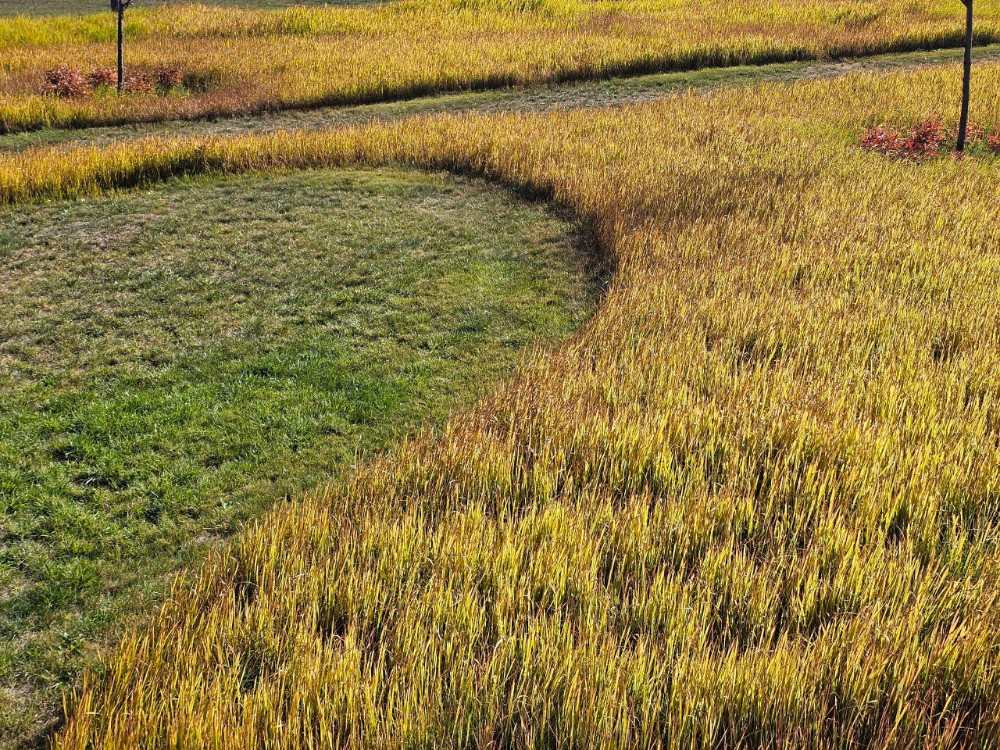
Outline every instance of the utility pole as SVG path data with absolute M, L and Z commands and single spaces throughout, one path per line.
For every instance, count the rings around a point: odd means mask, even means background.
M 971 91 L 971 75 L 973 32 L 973 0 L 962 0 L 966 10 L 966 20 L 962 94 L 961 113 L 956 151 L 960 153 L 965 149 L 967 135 L 969 107 Z
M 133 0 L 110 0 L 111 8 L 117 15 L 117 92 L 120 97 L 124 91 L 124 79 L 125 75 L 124 60 L 124 20 L 125 12 L 131 4 Z

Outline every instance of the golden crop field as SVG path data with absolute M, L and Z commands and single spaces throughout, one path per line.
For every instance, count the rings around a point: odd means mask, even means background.
M 400 99 L 438 91 L 488 88 L 701 67 L 837 57 L 960 45 L 962 13 L 952 0 L 913 0 L 878 3 L 871 0 L 785 0 L 730 3 L 722 0 L 541 0 L 498 2 L 467 0 L 404 0 L 375 8 L 295 8 L 278 11 L 223 9 L 201 6 L 129 11 L 127 65 L 142 71 L 166 66 L 181 73 L 188 86 L 169 95 L 97 96 L 63 99 L 41 94 L 46 71 L 66 65 L 84 72 L 114 64 L 112 13 L 76 18 L 0 20 L 0 134 L 51 126 L 66 127 L 226 115 L 277 109 Z M 996 0 L 978 0 L 977 42 L 1000 41 L 1000 3 Z
M 516 377 L 438 432 L 422 434 L 338 485 L 274 511 L 176 585 L 147 625 L 132 632 L 72 699 L 57 748 L 457 747 L 978 748 L 1000 743 L 1000 163 L 995 156 L 913 163 L 862 152 L 856 144 L 861 127 L 883 122 L 899 125 L 957 109 L 959 70 L 949 68 L 687 93 L 646 105 L 539 115 L 439 116 L 340 130 L 222 139 L 152 139 L 109 147 L 41 150 L 0 159 L 0 194 L 6 202 L 82 195 L 183 174 L 399 163 L 484 176 L 550 197 L 593 225 L 613 280 L 594 318 L 567 345 L 534 354 Z M 983 65 L 974 77 L 975 119 L 988 130 L 1000 127 L 1000 65 Z

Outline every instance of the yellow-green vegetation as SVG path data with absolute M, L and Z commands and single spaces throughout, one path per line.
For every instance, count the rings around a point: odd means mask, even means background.
M 434 92 L 572 80 L 703 67 L 836 57 L 960 45 L 963 21 L 952 0 L 836 0 L 778 0 L 774 2 L 686 0 L 664 3 L 651 0 L 405 0 L 371 8 L 295 8 L 271 11 L 199 6 L 130 11 L 128 63 L 135 69 L 175 68 L 182 73 L 186 86 L 168 96 L 133 95 L 122 98 L 104 94 L 67 100 L 40 94 L 46 70 L 67 65 L 85 71 L 113 64 L 114 19 L 110 13 L 81 17 L 0 19 L 0 132 L 214 116 L 287 108 L 403 99 Z M 1000 0 L 977 0 L 977 39 L 980 44 L 1000 40 Z
M 582 322 L 592 299 L 575 227 L 536 206 L 482 184 L 411 172 L 319 172 L 186 180 L 147 191 L 0 210 L 0 736 L 4 749 L 32 736 L 56 715 L 62 692 L 130 618 L 146 614 L 163 595 L 167 573 L 200 560 L 206 550 L 281 498 L 300 494 L 425 423 L 437 423 L 512 369 L 534 341 L 562 339 Z
M 337 131 L 208 139 L 151 140 L 108 148 L 51 149 L 0 159 L 0 195 L 8 201 L 76 195 L 188 173 L 398 163 L 483 175 L 551 197 L 592 225 L 614 278 L 597 314 L 566 346 L 532 357 L 515 379 L 445 425 L 360 468 L 351 480 L 277 509 L 175 586 L 148 624 L 133 631 L 72 699 L 59 748 L 545 747 L 912 748 L 990 747 L 1000 742 L 1000 212 L 997 158 L 901 162 L 862 152 L 855 145 L 860 128 L 880 122 L 900 125 L 957 108 L 958 70 L 952 68 L 677 95 L 655 104 L 541 115 L 439 116 Z M 1000 127 L 1000 65 L 976 71 L 974 118 L 988 128 Z
M 4 0 L 0 7 L 0 17 L 25 16 L 44 16 L 92 14 L 108 10 L 108 2 L 99 0 Z M 372 4 L 381 0 L 210 0 L 206 5 L 215 6 L 234 6 L 248 8 L 278 8 L 294 6 L 357 5 Z M 134 8 L 144 7 L 149 8 L 169 7 L 186 4 L 187 0 L 142 0 Z
M 223 118 L 152 123 L 78 129 L 49 128 L 0 136 L 0 152 L 16 152 L 39 146 L 70 142 L 77 144 L 104 144 L 156 134 L 161 136 L 226 135 L 337 127 L 377 121 L 394 121 L 422 114 L 437 113 L 543 111 L 616 106 L 655 100 L 673 92 L 731 86 L 744 86 L 758 83 L 833 77 L 850 72 L 867 71 L 875 72 L 922 68 L 960 61 L 963 54 L 961 48 L 880 55 L 823 62 L 801 61 L 752 66 L 735 66 L 577 82 L 564 85 L 444 94 L 408 100 L 341 107 L 289 110 Z M 1000 60 L 1000 43 L 975 49 L 976 63 Z

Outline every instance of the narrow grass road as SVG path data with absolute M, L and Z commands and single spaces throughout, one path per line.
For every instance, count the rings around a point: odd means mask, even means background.
M 836 77 L 859 71 L 882 72 L 958 63 L 963 55 L 960 49 L 891 54 L 828 62 L 807 61 L 756 66 L 740 66 L 523 88 L 423 97 L 405 101 L 356 106 L 283 111 L 252 116 L 82 129 L 54 129 L 0 136 L 0 152 L 15 152 L 34 147 L 68 142 L 100 145 L 114 141 L 151 135 L 231 135 L 258 132 L 343 126 L 378 121 L 391 121 L 429 113 L 452 112 L 542 111 L 616 106 L 655 100 L 686 89 L 750 85 L 758 83 Z M 1000 44 L 977 48 L 974 59 L 978 63 L 1000 60 Z

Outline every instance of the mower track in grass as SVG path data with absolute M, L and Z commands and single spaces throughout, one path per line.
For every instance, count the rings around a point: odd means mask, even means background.
M 580 227 L 501 188 L 448 176 L 399 170 L 354 170 L 194 179 L 87 200 L 0 209 L 0 747 L 13 747 L 35 735 L 55 715 L 61 693 L 109 640 L 161 600 L 169 574 L 198 562 L 207 550 L 275 503 L 329 480 L 423 425 L 440 424 L 451 409 L 466 405 L 511 371 L 532 347 L 566 338 L 592 310 L 597 281 L 587 269 L 587 242 Z
M 552 85 L 426 97 L 406 101 L 347 107 L 288 110 L 253 116 L 241 116 L 102 128 L 62 129 L 55 128 L 0 136 L 0 153 L 62 143 L 108 144 L 119 140 L 152 135 L 233 135 L 354 125 L 372 122 L 385 122 L 434 113 L 549 111 L 616 106 L 652 101 L 687 90 L 752 85 L 761 83 L 836 77 L 859 71 L 886 72 L 954 64 L 961 60 L 962 52 L 957 49 L 882 55 L 830 62 L 798 62 L 756 66 L 742 66 Z M 975 50 L 977 63 L 1000 59 L 1000 45 L 990 45 Z

